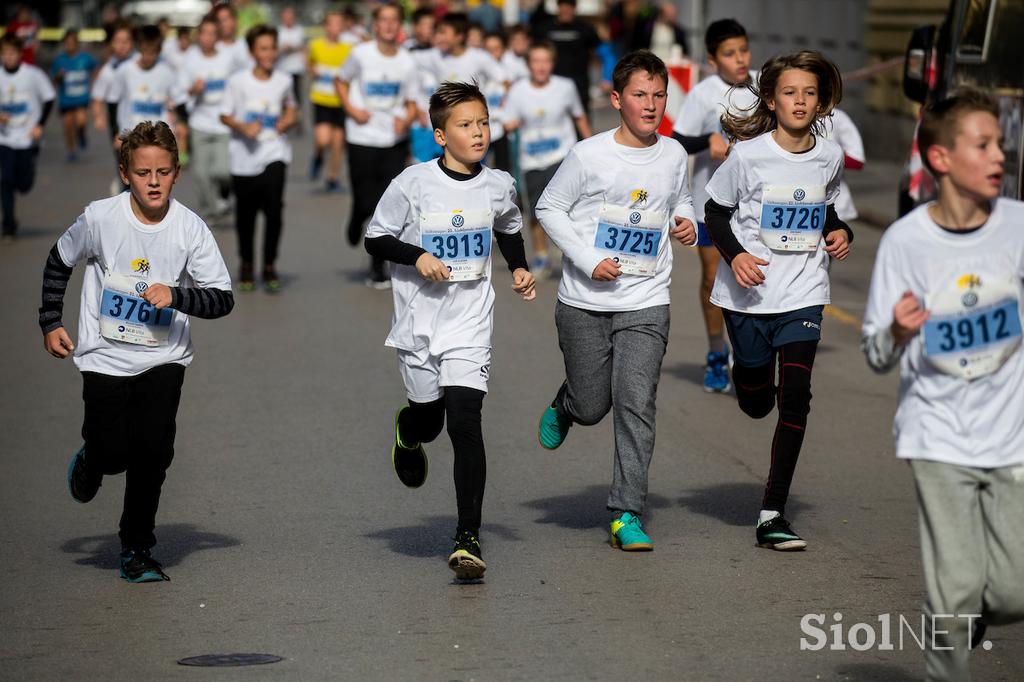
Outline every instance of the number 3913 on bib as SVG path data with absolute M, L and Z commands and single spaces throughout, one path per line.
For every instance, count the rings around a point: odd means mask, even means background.
M 449 270 L 449 282 L 477 280 L 487 276 L 491 244 L 491 228 L 492 214 L 488 211 L 460 211 L 449 213 L 431 213 L 422 215 L 420 236 L 422 248 L 446 264 Z

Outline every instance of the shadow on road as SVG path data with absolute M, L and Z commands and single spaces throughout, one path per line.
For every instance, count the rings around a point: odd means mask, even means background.
M 922 677 L 908 673 L 904 668 L 898 666 L 873 663 L 842 665 L 835 670 L 839 679 L 846 680 L 877 680 L 885 682 L 918 682 Z
M 368 538 L 387 541 L 390 550 L 396 553 L 416 558 L 444 557 L 449 554 L 458 519 L 454 516 L 438 515 L 423 518 L 422 524 L 413 526 L 405 526 L 378 530 L 363 535 Z M 488 537 L 498 536 L 505 540 L 516 541 L 520 539 L 512 529 L 504 525 L 484 523 L 481 529 L 481 541 L 486 557 L 486 542 Z
M 194 552 L 236 546 L 240 544 L 239 540 L 230 536 L 201 530 L 190 524 L 157 525 L 156 532 L 158 545 L 153 554 L 164 567 L 171 567 L 176 565 L 183 559 Z M 74 560 L 77 565 L 92 566 L 106 570 L 118 568 L 121 544 L 116 534 L 106 534 L 71 539 L 63 543 L 60 548 L 64 553 L 86 555 Z
M 522 506 L 544 512 L 543 516 L 536 521 L 540 523 L 554 524 L 566 528 L 583 530 L 598 527 L 603 527 L 609 523 L 609 516 L 606 506 L 608 494 L 608 486 L 592 485 L 574 493 L 533 500 L 523 503 Z M 644 514 L 645 523 L 650 522 L 654 516 L 653 509 L 668 507 L 670 503 L 668 499 L 658 495 L 649 495 L 647 499 L 647 507 Z
M 679 501 L 679 505 L 696 513 L 714 518 L 733 526 L 752 526 L 757 517 L 764 490 L 764 485 L 753 483 L 725 483 L 687 492 Z M 791 494 L 786 506 L 786 517 L 791 520 L 797 518 L 802 511 L 810 507 Z

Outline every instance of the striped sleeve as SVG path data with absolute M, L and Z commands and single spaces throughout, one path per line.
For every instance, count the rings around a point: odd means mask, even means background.
M 232 292 L 214 288 L 182 287 L 171 287 L 172 299 L 170 307 L 184 314 L 204 319 L 215 319 L 225 316 L 230 313 L 234 305 L 234 300 Z
M 55 244 L 50 251 L 44 268 L 42 289 L 41 304 L 39 311 L 39 324 L 44 334 L 48 333 L 62 326 L 63 300 L 73 269 L 65 265 Z

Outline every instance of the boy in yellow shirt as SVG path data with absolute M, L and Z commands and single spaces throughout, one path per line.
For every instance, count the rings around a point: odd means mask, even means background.
M 310 179 L 314 180 L 319 176 L 323 163 L 324 150 L 329 150 L 325 191 L 337 191 L 341 188 L 338 180 L 344 143 L 345 112 L 338 94 L 336 85 L 341 68 L 351 52 L 352 45 L 340 40 L 345 21 L 340 10 L 329 10 L 324 17 L 324 36 L 310 42 L 308 54 L 308 69 L 311 76 L 310 98 L 314 111 L 314 136 L 315 152 L 310 171 Z

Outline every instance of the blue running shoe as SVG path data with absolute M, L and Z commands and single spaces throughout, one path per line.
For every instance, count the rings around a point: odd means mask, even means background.
M 653 543 L 642 527 L 640 518 L 629 512 L 624 512 L 621 517 L 612 521 L 611 526 L 611 541 L 612 547 L 621 549 L 625 551 L 653 551 Z
M 162 565 L 151 557 L 150 550 L 131 550 L 123 547 L 120 557 L 120 577 L 131 583 L 138 583 L 168 581 L 171 579 L 162 571 Z
M 538 430 L 538 439 L 542 447 L 549 450 L 554 450 L 562 444 L 572 424 L 571 420 L 559 414 L 554 401 L 544 411 L 540 419 Z M 565 384 L 559 390 L 559 397 L 565 390 Z
M 707 354 L 703 387 L 706 392 L 714 392 L 725 393 L 731 388 L 729 370 L 729 359 L 728 350 L 725 353 L 711 352 Z
M 69 462 L 67 472 L 67 487 L 73 499 L 80 503 L 87 503 L 95 497 L 101 485 L 101 480 L 92 481 L 87 474 L 85 467 L 85 446 L 83 445 L 72 457 Z

